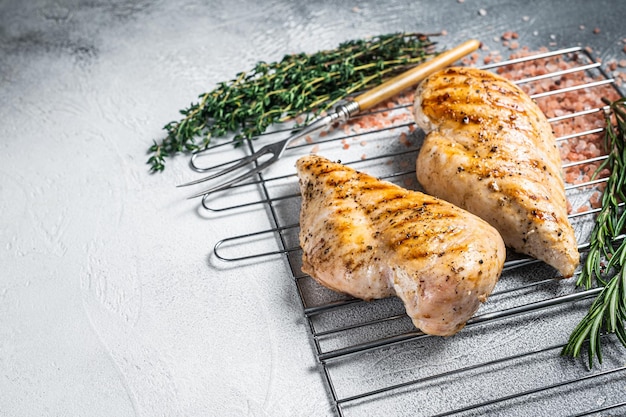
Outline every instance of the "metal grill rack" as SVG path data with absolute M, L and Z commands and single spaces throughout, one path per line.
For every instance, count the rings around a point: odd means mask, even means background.
M 212 212 L 258 209 L 267 210 L 273 227 L 223 239 L 214 248 L 215 256 L 225 262 L 241 262 L 267 257 L 283 257 L 293 276 L 312 337 L 312 342 L 333 403 L 339 416 L 392 415 L 465 416 L 594 415 L 626 415 L 626 363 L 623 349 L 613 335 L 606 335 L 603 345 L 604 362 L 588 369 L 585 357 L 576 359 L 561 357 L 560 352 L 573 328 L 587 310 L 598 290 L 581 291 L 574 286 L 575 279 L 561 280 L 547 265 L 509 253 L 503 274 L 492 295 L 461 332 L 450 338 L 431 337 L 415 329 L 397 298 L 364 302 L 325 289 L 300 271 L 301 253 L 298 243 L 299 190 L 293 166 L 299 155 L 315 152 L 410 189 L 420 189 L 415 177 L 414 163 L 423 133 L 413 129 L 409 103 L 380 108 L 362 117 L 372 117 L 377 111 L 389 125 L 372 127 L 363 125 L 358 118 L 345 127 L 340 126 L 313 140 L 291 145 L 282 160 L 252 181 L 203 200 L 204 208 Z M 570 48 L 482 67 L 494 71 L 523 62 L 556 59 L 571 63 L 572 67 L 550 69 L 546 74 L 517 79 L 516 83 L 527 86 L 572 74 L 587 78 L 578 85 L 563 85 L 553 90 L 529 94 L 539 102 L 544 97 L 607 88 L 620 91 L 590 55 L 580 48 Z M 573 209 L 570 219 L 575 229 L 583 258 L 596 209 L 584 210 L 603 179 L 567 184 L 567 195 Z M 211 150 L 212 157 L 235 158 L 289 134 L 289 128 L 270 132 L 234 150 L 230 143 Z M 596 117 L 603 121 L 603 104 L 576 111 L 563 110 L 548 118 L 554 124 L 565 122 L 575 127 L 577 118 Z M 603 134 L 600 126 L 592 129 L 567 131 L 556 138 L 562 143 Z M 564 162 L 564 168 L 584 167 L 602 160 L 604 156 Z M 275 245 L 275 250 L 260 250 L 261 242 Z M 242 196 L 251 197 L 242 203 Z

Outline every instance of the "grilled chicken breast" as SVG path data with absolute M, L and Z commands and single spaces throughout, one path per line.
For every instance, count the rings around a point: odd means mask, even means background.
M 300 220 L 300 242 L 303 253 L 303 270 L 324 286 L 366 300 L 381 298 L 396 295 L 404 302 L 406 310 L 416 327 L 429 334 L 447 336 L 458 332 L 490 294 L 502 271 L 506 252 L 504 243 L 496 230 L 486 222 L 468 212 L 442 200 L 414 191 L 410 191 L 318 156 L 301 157 L 296 163 L 302 197 Z
M 414 114 L 416 122 L 427 134 L 417 159 L 417 177 L 426 192 L 446 200 L 467 210 L 486 220 L 500 232 L 506 244 L 518 252 L 537 258 L 556 268 L 565 277 L 572 276 L 580 260 L 573 228 L 567 219 L 567 207 L 559 153 L 551 128 L 544 115 L 528 95 L 508 81 L 490 72 L 471 68 L 452 67 L 431 75 L 417 87 Z

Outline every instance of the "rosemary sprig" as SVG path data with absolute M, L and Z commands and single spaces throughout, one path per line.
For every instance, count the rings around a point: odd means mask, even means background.
M 149 147 L 150 157 L 147 162 L 153 172 L 164 170 L 165 158 L 178 153 L 186 153 L 206 148 L 213 138 L 233 134 L 237 144 L 244 138 L 252 138 L 262 133 L 272 124 L 286 121 L 302 114 L 316 115 L 330 109 L 341 99 L 355 92 L 373 87 L 419 63 L 435 55 L 434 43 L 425 35 L 417 33 L 395 33 L 378 36 L 367 40 L 353 40 L 342 43 L 337 48 L 309 54 L 303 53 L 285 56 L 281 61 L 272 63 L 258 62 L 251 71 L 238 73 L 235 79 L 221 83 L 213 90 L 199 96 L 199 101 L 180 111 L 184 118 L 165 124 L 166 137 Z
M 600 338 L 602 332 L 615 333 L 622 344 L 626 347 L 626 241 L 624 237 L 626 218 L 626 211 L 622 206 L 626 199 L 626 97 L 607 103 L 610 109 L 605 113 L 606 125 L 604 138 L 606 148 L 609 153 L 607 158 L 596 171 L 596 173 L 606 168 L 611 171 L 602 198 L 602 205 L 591 234 L 589 252 L 576 284 L 588 290 L 595 285 L 602 289 L 593 302 L 589 310 L 573 331 L 562 353 L 574 357 L 578 356 L 585 341 L 589 340 L 588 359 L 592 369 L 594 357 L 602 364 L 602 358 Z M 611 114 L 615 120 L 613 124 Z

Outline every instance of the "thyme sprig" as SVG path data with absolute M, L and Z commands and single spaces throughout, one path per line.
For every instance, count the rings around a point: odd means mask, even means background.
M 337 48 L 309 54 L 304 53 L 287 55 L 279 62 L 259 62 L 248 72 L 239 72 L 232 81 L 219 83 L 215 89 L 199 96 L 199 101 L 180 111 L 183 118 L 165 125 L 166 136 L 149 148 L 150 157 L 147 162 L 152 172 L 164 170 L 165 158 L 178 153 L 187 153 L 206 148 L 212 139 L 230 134 L 234 135 L 235 142 L 239 143 L 244 138 L 252 138 L 262 133 L 272 124 L 289 120 L 301 114 L 317 115 L 331 108 L 341 99 L 355 92 L 373 87 L 425 60 L 435 55 L 435 44 L 427 35 L 416 33 L 392 33 L 368 39 L 351 40 L 340 44 Z
M 605 113 L 606 125 L 604 139 L 606 148 L 609 153 L 607 159 L 597 168 L 596 173 L 608 168 L 610 172 L 602 198 L 601 210 L 597 216 L 591 235 L 588 254 L 576 284 L 586 289 L 590 289 L 595 286 L 602 288 L 587 313 L 574 329 L 561 353 L 574 357 L 578 356 L 585 341 L 589 341 L 588 357 L 589 367 L 593 367 L 594 357 L 602 364 L 601 337 L 602 332 L 615 333 L 622 344 L 626 347 L 626 241 L 624 237 L 626 221 L 626 210 L 622 207 L 626 200 L 626 97 L 607 103 L 610 109 Z

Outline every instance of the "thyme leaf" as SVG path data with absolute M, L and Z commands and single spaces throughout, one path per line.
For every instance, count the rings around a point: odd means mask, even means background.
M 595 357 L 602 364 L 601 337 L 602 332 L 615 333 L 622 345 L 626 346 L 626 244 L 625 233 L 626 211 L 623 207 L 626 197 L 626 97 L 613 102 L 605 101 L 609 105 L 609 109 L 605 114 L 606 127 L 604 136 L 605 146 L 609 153 L 607 159 L 596 169 L 596 174 L 605 168 L 611 170 L 602 196 L 601 209 L 597 217 L 590 237 L 589 252 L 577 281 L 577 286 L 589 289 L 596 287 L 603 288 L 594 300 L 588 312 L 575 327 L 562 351 L 563 355 L 578 357 L 585 341 L 589 341 L 588 356 L 589 367 L 592 369 Z
M 213 139 L 233 134 L 237 144 L 245 138 L 253 138 L 264 132 L 272 124 L 286 121 L 302 114 L 317 115 L 327 110 L 349 94 L 371 88 L 435 55 L 435 43 L 426 35 L 418 33 L 392 33 L 368 39 L 351 40 L 340 44 L 337 48 L 309 54 L 303 53 L 287 55 L 279 62 L 268 63 L 260 61 L 250 71 L 237 73 L 233 80 L 219 83 L 212 91 L 201 94 L 197 103 L 192 103 L 180 112 L 183 117 L 164 126 L 166 136 L 153 144 L 148 150 L 150 156 L 147 161 L 152 172 L 164 171 L 165 159 L 179 153 L 190 153 L 207 147 Z

